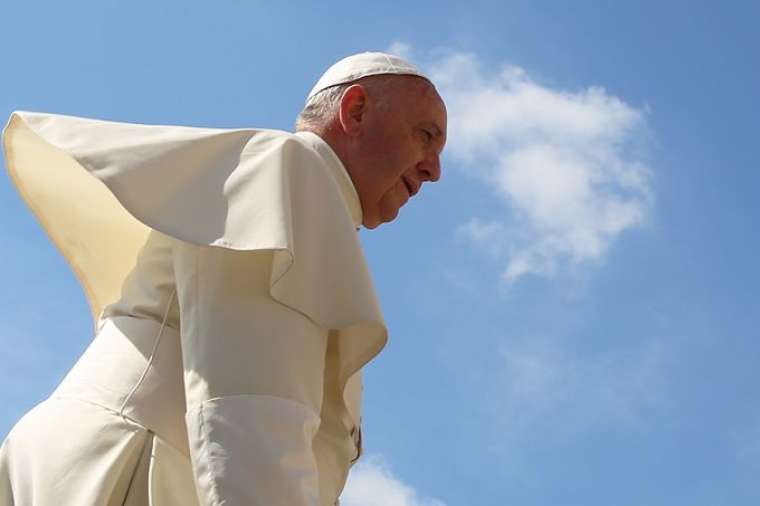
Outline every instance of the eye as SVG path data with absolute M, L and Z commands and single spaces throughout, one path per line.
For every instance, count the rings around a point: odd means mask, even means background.
M 425 137 L 426 142 L 430 143 L 433 139 L 433 134 L 429 131 L 426 129 L 421 129 L 421 133 L 422 132 L 424 137 Z

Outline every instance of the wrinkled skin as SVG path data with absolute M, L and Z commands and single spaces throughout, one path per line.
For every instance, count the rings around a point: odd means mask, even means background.
M 396 218 L 401 207 L 421 189 L 423 183 L 436 181 L 441 177 L 440 156 L 446 141 L 446 108 L 435 88 L 425 79 L 412 76 L 384 76 L 385 80 L 382 86 L 373 86 L 371 82 L 353 84 L 343 94 L 337 119 L 326 136 L 328 141 L 346 166 L 359 196 L 363 213 L 363 225 L 370 230 Z

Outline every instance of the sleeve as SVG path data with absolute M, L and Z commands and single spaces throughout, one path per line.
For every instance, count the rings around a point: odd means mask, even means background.
M 233 505 L 269 506 L 279 504 L 294 506 L 316 506 L 320 504 L 317 466 L 312 444 L 320 422 L 328 333 L 301 314 L 275 301 L 268 293 L 272 252 L 237 251 L 209 246 L 199 246 L 175 240 L 172 252 L 180 311 L 181 342 L 187 412 L 186 419 L 191 457 L 196 487 L 201 504 L 210 506 Z

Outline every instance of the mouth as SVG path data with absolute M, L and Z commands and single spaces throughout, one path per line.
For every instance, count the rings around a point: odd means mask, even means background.
M 418 190 L 414 185 L 413 183 L 412 183 L 404 177 L 402 177 L 402 180 L 408 192 L 410 197 L 414 196 L 417 192 Z

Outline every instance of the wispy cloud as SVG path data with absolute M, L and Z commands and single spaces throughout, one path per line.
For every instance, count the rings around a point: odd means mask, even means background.
M 652 413 L 668 407 L 669 391 L 668 373 L 673 366 L 674 358 L 670 347 L 665 340 L 654 339 L 605 352 L 572 351 L 570 347 L 547 339 L 506 339 L 498 349 L 500 367 L 484 378 L 484 399 L 488 399 L 486 408 L 502 430 L 503 441 L 509 444 L 535 436 L 542 438 L 549 436 L 561 438 L 570 437 L 591 430 L 614 427 L 627 430 L 645 429 Z
M 502 215 L 485 219 L 475 216 L 458 228 L 458 234 L 504 259 L 503 278 L 511 282 L 525 275 L 553 276 L 563 267 L 602 260 L 611 245 L 622 232 L 642 224 L 653 201 L 651 170 L 642 159 L 640 149 L 646 137 L 646 114 L 599 87 L 594 86 L 576 91 L 559 90 L 540 84 L 522 68 L 506 64 L 486 67 L 475 54 L 444 51 L 429 60 L 424 66 L 445 99 L 449 114 L 449 138 L 447 153 L 456 165 L 479 177 L 504 205 Z M 409 57 L 413 51 L 409 45 L 397 41 L 389 48 Z
M 411 60 L 412 56 L 413 49 L 411 45 L 405 42 L 401 41 L 394 41 L 388 48 L 388 52 L 406 59 Z
M 341 497 L 341 506 L 446 506 L 443 502 L 436 499 L 420 497 L 418 493 L 410 486 L 401 481 L 393 475 L 383 457 L 375 455 L 364 457 L 357 465 L 353 467 L 345 489 Z

